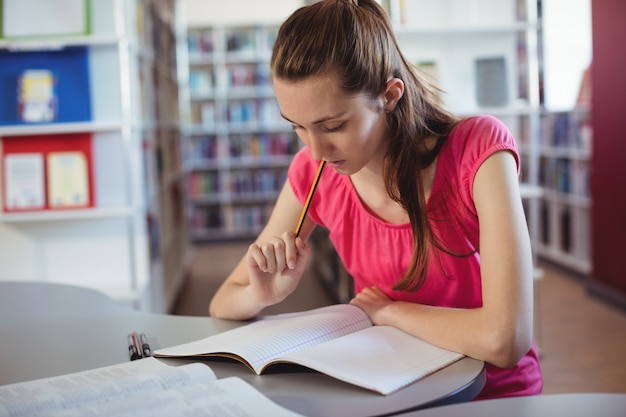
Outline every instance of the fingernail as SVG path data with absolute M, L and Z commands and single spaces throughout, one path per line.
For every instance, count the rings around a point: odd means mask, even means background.
M 295 261 L 289 261 L 288 264 L 289 269 L 294 269 L 296 265 Z

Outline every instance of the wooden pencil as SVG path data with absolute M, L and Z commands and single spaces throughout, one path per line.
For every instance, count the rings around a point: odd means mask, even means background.
M 309 191 L 309 193 L 301 214 L 299 221 L 295 230 L 295 236 L 298 237 L 300 233 L 304 220 L 306 217 L 313 196 L 320 178 L 326 162 L 325 160 L 322 160 L 319 165 L 318 171 Z

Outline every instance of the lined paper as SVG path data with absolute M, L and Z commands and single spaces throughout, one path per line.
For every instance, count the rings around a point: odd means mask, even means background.
M 260 375 L 265 369 L 275 363 L 292 363 L 301 365 L 346 382 L 387 395 L 396 391 L 464 357 L 460 354 L 437 347 L 395 328 L 387 326 L 373 326 L 367 315 L 358 307 L 345 304 L 340 304 L 303 312 L 270 316 L 256 322 L 194 342 L 156 351 L 155 356 L 176 357 L 226 356 L 238 359 Z
M 289 353 L 335 339 L 372 326 L 372 324 L 366 314 L 358 308 L 350 305 L 334 305 L 306 312 L 277 315 L 267 319 L 262 320 L 194 342 L 159 350 L 154 354 L 169 356 L 191 356 L 203 353 L 218 352 L 229 352 L 244 358 L 257 374 L 261 373 L 265 365 Z

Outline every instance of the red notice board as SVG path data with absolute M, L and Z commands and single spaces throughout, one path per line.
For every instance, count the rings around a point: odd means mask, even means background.
M 18 212 L 38 210 L 51 210 L 85 208 L 94 207 L 94 187 L 92 137 L 90 133 L 72 133 L 69 134 L 33 135 L 27 136 L 7 136 L 2 138 L 2 150 L 1 165 L 2 173 L 3 205 L 2 209 L 6 212 Z M 19 172 L 7 175 L 8 166 L 7 158 L 21 155 L 40 155 L 43 166 L 41 184 L 43 185 L 44 201 L 40 207 L 22 207 L 10 202 L 8 198 L 9 181 L 17 176 Z M 79 155 L 86 165 L 82 175 L 87 178 L 78 178 L 79 182 L 86 183 L 86 196 L 74 204 L 61 204 L 51 201 L 49 193 L 50 182 L 48 165 L 51 157 L 57 155 L 64 155 L 68 153 L 74 155 Z M 31 171 L 28 175 L 33 175 Z

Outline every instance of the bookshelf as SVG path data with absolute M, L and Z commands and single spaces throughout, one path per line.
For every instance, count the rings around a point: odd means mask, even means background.
M 165 312 L 171 307 L 183 278 L 190 254 L 187 248 L 186 222 L 181 201 L 182 191 L 176 40 L 180 28 L 178 2 L 170 0 L 133 0 L 89 1 L 65 0 L 66 7 L 76 7 L 67 15 L 85 21 L 68 23 L 72 34 L 49 28 L 49 35 L 34 27 L 27 29 L 28 16 L 15 15 L 23 24 L 17 37 L 4 34 L 0 41 L 0 54 L 13 65 L 2 67 L 3 79 L 16 80 L 2 85 L 0 109 L 1 170 L 0 193 L 0 262 L 3 266 L 2 279 L 53 282 L 84 286 L 102 291 L 120 303 L 145 310 Z M 5 159 L 11 154 L 59 151 L 79 151 L 87 156 L 86 179 L 89 185 L 89 204 L 58 208 L 49 206 L 14 210 L 7 208 Z M 30 121 L 20 117 L 14 88 L 23 69 L 43 69 L 52 73 L 55 80 L 53 98 L 56 113 L 52 120 Z M 3 13 L 23 13 L 15 0 L 2 0 Z M 50 171 L 46 173 L 41 183 L 50 183 Z M 81 137 L 79 145 L 70 145 L 75 137 Z M 32 7 L 42 0 L 28 0 Z
M 591 160 L 592 128 L 589 108 L 581 108 L 567 112 L 543 112 L 541 116 L 541 133 L 539 179 L 544 191 L 541 201 L 541 230 L 538 249 L 541 256 L 582 274 L 588 274 L 591 270 L 591 234 L 590 221 L 591 199 Z
M 540 26 L 537 5 L 534 1 L 514 0 L 478 0 L 463 2 L 448 0 L 437 2 L 419 0 L 408 2 L 389 1 L 400 5 L 391 6 L 392 20 L 397 22 L 396 31 L 400 46 L 409 59 L 424 70 L 442 89 L 441 97 L 446 106 L 458 115 L 491 114 L 501 119 L 511 130 L 518 141 L 518 145 L 525 161 L 522 179 L 525 183 L 538 184 L 534 174 L 537 157 L 539 98 L 539 64 L 538 33 Z M 401 13 L 400 17 L 393 17 L 393 11 Z
M 435 2 L 424 0 L 407 1 L 395 0 L 385 0 L 380 3 L 389 11 L 400 46 L 407 58 L 426 72 L 442 90 L 440 96 L 445 105 L 456 115 L 491 114 L 504 122 L 516 138 L 522 161 L 521 179 L 524 202 L 533 248 L 538 248 L 540 206 L 539 159 L 541 60 L 539 37 L 541 26 L 541 17 L 537 2 L 532 0 L 476 0 L 468 1 L 446 0 Z
M 282 119 L 269 79 L 269 62 L 272 46 L 278 27 L 271 25 L 241 25 L 215 25 L 189 28 L 187 35 L 187 50 L 189 66 L 187 83 L 182 83 L 189 92 L 181 93 L 190 98 L 182 153 L 183 153 L 188 213 L 192 240 L 198 242 L 238 239 L 250 239 L 256 236 L 265 223 L 285 179 L 288 166 L 299 145 L 298 141 L 289 124 Z

